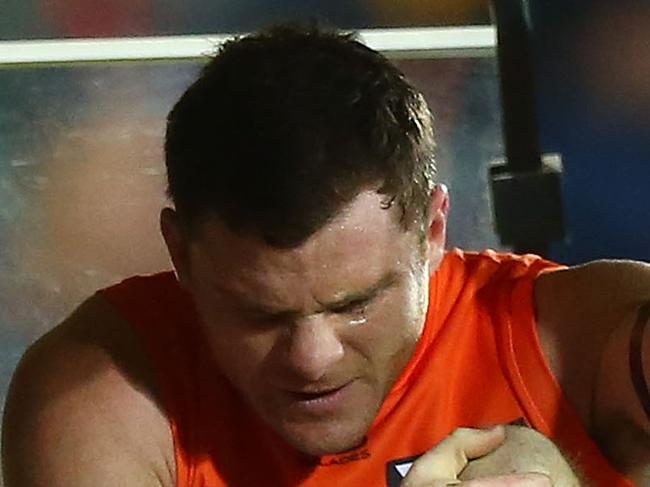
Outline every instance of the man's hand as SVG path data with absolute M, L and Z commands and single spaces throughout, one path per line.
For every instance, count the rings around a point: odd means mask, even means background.
M 403 482 L 401 487 L 442 487 L 450 485 L 458 485 L 464 487 L 572 487 L 580 485 L 570 466 L 550 440 L 531 429 L 513 426 L 500 427 L 487 430 L 460 428 L 416 461 Z

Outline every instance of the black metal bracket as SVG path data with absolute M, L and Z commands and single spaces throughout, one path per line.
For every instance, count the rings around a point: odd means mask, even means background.
M 513 247 L 515 251 L 523 253 L 533 253 L 544 255 L 548 252 L 548 243 L 564 238 L 564 224 L 561 189 L 562 173 L 562 162 L 559 154 L 544 155 L 540 170 L 512 172 L 504 162 L 494 164 L 490 168 L 493 210 L 496 217 L 496 228 L 502 243 Z
M 562 166 L 560 156 L 542 157 L 539 146 L 532 56 L 530 19 L 528 15 L 528 0 L 492 0 L 493 10 L 497 28 L 497 47 L 502 105 L 502 115 L 505 151 L 505 160 L 491 167 L 490 174 L 496 228 L 502 243 L 521 253 L 531 252 L 545 255 L 551 242 L 564 238 L 564 224 L 562 198 Z

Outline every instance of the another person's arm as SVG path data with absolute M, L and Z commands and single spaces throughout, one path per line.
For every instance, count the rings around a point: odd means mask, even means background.
M 170 487 L 174 484 L 173 446 L 167 420 L 157 407 L 152 392 L 153 381 L 147 370 L 142 351 L 133 333 L 115 315 L 104 299 L 95 295 L 65 322 L 40 340 L 28 350 L 15 373 L 6 404 L 3 426 L 2 458 L 5 487 Z
M 650 264 L 626 261 L 601 261 L 574 268 L 542 275 L 535 287 L 540 338 L 550 364 L 564 391 L 576 408 L 586 426 L 603 451 L 617 468 L 643 487 L 650 487 L 650 410 L 648 385 L 650 381 L 650 323 L 643 311 L 650 301 Z
M 576 487 L 582 485 L 569 463 L 550 440 L 532 429 L 516 426 L 507 426 L 491 430 L 459 429 L 416 461 L 402 483 L 402 487 L 440 487 L 460 482 L 459 486 L 476 487 Z
M 553 487 L 576 487 L 589 485 L 580 480 L 580 474 L 561 453 L 553 442 L 535 430 L 525 427 L 508 425 L 506 429 L 506 440 L 498 449 L 482 458 L 471 461 L 458 477 L 463 480 L 477 479 L 502 476 L 506 473 L 513 475 L 525 475 L 532 472 L 545 475 L 549 480 Z

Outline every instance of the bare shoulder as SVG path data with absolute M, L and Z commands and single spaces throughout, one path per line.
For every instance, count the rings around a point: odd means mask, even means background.
M 536 314 L 540 341 L 552 370 L 560 382 L 565 393 L 576 407 L 585 424 L 591 427 L 593 393 L 603 353 L 614 330 L 645 300 L 650 299 L 650 265 L 641 262 L 621 260 L 603 260 L 540 275 L 536 281 L 535 290 Z
M 650 297 L 650 264 L 644 262 L 627 260 L 600 260 L 578 266 L 570 267 L 559 271 L 543 273 L 538 278 L 536 284 L 536 301 L 540 312 L 548 312 L 560 305 L 563 314 L 572 309 L 586 307 L 595 314 L 599 314 L 604 309 L 618 308 L 616 312 Z
M 14 374 L 7 401 L 3 426 L 3 465 L 6 487 L 67 486 L 173 486 L 173 444 L 168 423 L 159 405 L 153 377 L 138 337 L 100 295 L 95 295 L 83 304 L 65 321 L 29 348 Z

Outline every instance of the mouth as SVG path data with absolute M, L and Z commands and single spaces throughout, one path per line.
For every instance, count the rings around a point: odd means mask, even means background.
M 339 386 L 315 389 L 316 390 L 289 391 L 287 395 L 290 403 L 291 408 L 298 412 L 313 415 L 321 416 L 335 413 L 341 411 L 346 405 L 352 397 L 352 393 L 354 388 L 354 379 Z
M 346 387 L 349 383 L 344 384 L 336 387 L 324 388 L 311 391 L 310 390 L 302 391 L 292 391 L 290 394 L 294 396 L 296 400 L 303 401 L 309 401 L 327 397 Z

